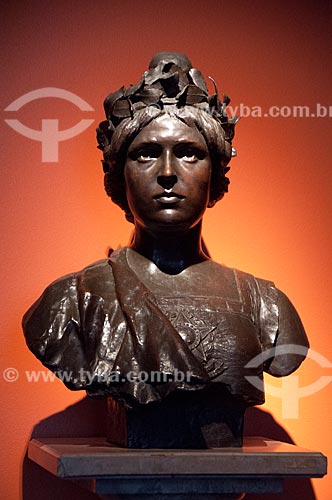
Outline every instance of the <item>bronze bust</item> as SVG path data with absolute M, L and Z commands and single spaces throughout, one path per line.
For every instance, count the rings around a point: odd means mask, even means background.
M 264 403 L 264 394 L 245 378 L 254 375 L 262 379 L 264 371 L 278 377 L 291 374 L 303 361 L 308 343 L 300 318 L 287 297 L 270 282 L 211 261 L 201 236 L 202 219 L 206 209 L 213 206 L 228 190 L 227 170 L 233 151 L 232 142 L 237 118 L 229 119 L 226 113 L 227 95 L 220 101 L 218 92 L 209 96 L 204 78 L 183 53 L 160 53 L 155 56 L 138 84 L 120 89 L 106 98 L 104 104 L 107 119 L 97 129 L 99 148 L 103 150 L 106 193 L 125 211 L 126 218 L 134 224 L 135 229 L 129 246 L 111 253 L 109 257 L 52 283 L 24 316 L 23 325 L 28 346 L 44 365 L 56 373 L 71 390 L 85 389 L 90 396 L 110 397 L 110 440 L 133 447 L 172 447 L 241 446 L 243 417 L 246 407 Z M 278 346 L 301 346 L 296 354 L 289 352 L 266 359 L 253 369 L 246 365 L 256 356 Z

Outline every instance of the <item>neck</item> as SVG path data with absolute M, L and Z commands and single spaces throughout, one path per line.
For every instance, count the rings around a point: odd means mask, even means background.
M 153 234 L 149 233 L 146 229 L 136 225 L 132 241 L 130 247 L 153 262 L 162 271 L 168 274 L 177 274 L 190 266 L 209 259 L 209 257 L 204 251 L 202 247 L 201 226 L 201 221 L 193 228 L 181 234 L 171 234 L 165 233 Z

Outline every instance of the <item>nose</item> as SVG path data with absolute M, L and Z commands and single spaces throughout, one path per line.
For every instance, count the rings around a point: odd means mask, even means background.
M 157 183 L 165 189 L 171 189 L 175 185 L 177 181 L 177 177 L 174 171 L 172 159 L 172 155 L 171 151 L 165 151 L 161 158 L 162 162 L 159 175 L 157 177 Z

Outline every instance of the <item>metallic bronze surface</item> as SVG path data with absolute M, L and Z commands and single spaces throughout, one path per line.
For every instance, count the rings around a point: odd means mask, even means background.
M 56 373 L 71 390 L 85 389 L 90 396 L 110 396 L 121 404 L 125 415 L 114 414 L 117 421 L 122 422 L 125 428 L 118 441 L 133 447 L 178 447 L 237 446 L 241 444 L 243 414 L 246 406 L 264 403 L 264 393 L 249 381 L 248 376 L 262 381 L 264 371 L 278 377 L 292 373 L 304 359 L 308 343 L 301 321 L 287 297 L 270 282 L 213 262 L 207 253 L 201 237 L 201 225 L 205 210 L 219 200 L 228 189 L 227 165 L 231 157 L 235 120 L 228 119 L 225 110 L 229 98 L 220 101 L 217 93 L 209 97 L 202 74 L 183 55 L 164 53 L 155 57 L 139 84 L 110 95 L 105 102 L 107 119 L 98 129 L 99 146 L 104 150 L 105 187 L 108 194 L 125 210 L 127 219 L 134 223 L 135 229 L 130 246 L 111 253 L 110 257 L 53 282 L 24 316 L 23 325 L 28 346 L 44 365 Z M 149 431 L 172 406 L 168 423 Z M 190 415 L 179 422 L 179 406 L 185 414 L 184 400 L 187 400 Z M 275 347 L 277 356 L 259 357 Z M 193 431 L 184 439 L 185 426 L 192 426 Z M 258 363 L 249 363 L 257 356 Z

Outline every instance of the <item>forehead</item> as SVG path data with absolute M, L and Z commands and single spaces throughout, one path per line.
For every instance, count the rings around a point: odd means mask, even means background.
M 140 144 L 151 143 L 155 143 L 169 145 L 177 144 L 181 142 L 187 142 L 192 143 L 202 148 L 208 149 L 204 138 L 196 128 L 190 127 L 178 119 L 168 115 L 162 115 L 151 122 L 141 130 L 132 143 L 129 150 L 136 147 Z

